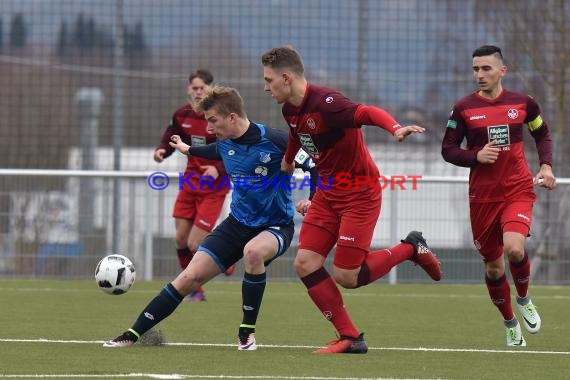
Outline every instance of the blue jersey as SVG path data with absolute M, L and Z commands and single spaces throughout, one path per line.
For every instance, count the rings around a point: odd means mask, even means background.
M 281 162 L 285 152 L 288 136 L 287 132 L 265 127 L 261 124 L 251 123 L 245 134 L 236 139 L 221 140 L 204 147 L 191 148 L 190 153 L 201 157 L 222 159 L 229 178 L 222 179 L 222 183 L 232 187 L 232 200 L 230 208 L 232 216 L 240 222 L 251 227 L 282 225 L 293 222 L 294 209 L 290 182 L 291 176 L 281 171 Z

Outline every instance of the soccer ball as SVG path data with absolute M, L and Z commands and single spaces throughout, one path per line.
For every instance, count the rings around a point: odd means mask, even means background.
M 109 294 L 118 295 L 126 293 L 134 283 L 136 276 L 135 268 L 132 262 L 125 256 L 117 254 L 113 254 L 105 257 L 98 263 L 95 272 L 95 279 L 98 286 L 102 291 Z

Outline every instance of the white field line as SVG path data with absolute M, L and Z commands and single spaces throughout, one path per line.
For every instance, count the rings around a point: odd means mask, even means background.
M 368 297 L 373 298 L 377 297 L 394 298 L 440 298 L 444 299 L 457 298 L 468 298 L 477 299 L 490 297 L 486 293 L 476 294 L 434 293 L 380 293 L 357 293 L 348 291 L 343 293 L 343 297 Z M 26 288 L 0 287 L 0 292 L 39 292 L 80 293 L 91 292 L 100 293 L 100 290 L 95 288 L 91 290 L 83 289 L 40 288 Z M 532 295 L 533 300 L 537 299 L 552 300 L 570 300 L 570 295 Z M 236 288 L 236 291 L 229 291 L 209 290 L 209 293 L 216 294 L 237 294 L 241 295 L 241 290 Z M 129 293 L 138 293 L 155 294 L 159 292 L 161 288 L 151 290 L 143 290 L 131 289 Z M 271 294 L 280 295 L 289 295 L 295 293 L 293 292 L 271 291 Z
M 436 379 L 428 378 L 375 378 L 353 377 L 333 377 L 311 376 L 286 376 L 264 375 L 247 376 L 243 375 L 205 375 L 183 374 L 161 374 L 139 373 L 129 373 L 127 374 L 101 374 L 97 375 L 91 374 L 6 374 L 0 374 L 0 378 L 137 378 L 166 379 L 240 379 L 295 380 L 444 380 L 440 378 Z
M 550 351 L 518 349 L 509 350 L 485 349 L 459 348 L 400 347 L 369 347 L 369 350 L 390 351 L 406 351 L 429 352 L 455 352 L 478 353 L 532 354 L 557 355 L 570 355 L 570 351 Z M 105 341 L 95 340 L 58 340 L 42 338 L 34 339 L 26 339 L 0 338 L 0 343 L 39 343 L 62 344 L 103 344 Z M 203 343 L 181 342 L 164 343 L 168 346 L 186 346 L 209 347 L 228 347 L 235 348 L 235 344 L 221 343 Z M 258 344 L 258 347 L 263 348 L 282 349 L 286 348 L 291 349 L 313 349 L 320 348 L 320 346 L 296 345 Z

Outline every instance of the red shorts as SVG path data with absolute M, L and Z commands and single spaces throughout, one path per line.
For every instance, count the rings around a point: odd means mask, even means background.
M 503 255 L 503 234 L 506 232 L 516 232 L 528 237 L 532 220 L 532 211 L 534 199 L 486 203 L 470 203 L 470 216 L 474 243 L 485 262 L 493 261 L 499 258 Z
M 227 192 L 215 193 L 210 192 L 205 195 L 195 192 L 184 190 L 180 190 L 174 205 L 173 217 L 192 220 L 196 226 L 206 231 L 211 232 L 215 226 L 221 212 L 226 196 Z
M 326 257 L 335 245 L 353 248 L 347 251 L 354 253 L 354 249 L 361 251 L 362 255 L 350 254 L 343 255 L 336 252 L 334 259 L 334 265 L 340 268 L 349 269 L 355 269 L 359 267 L 364 259 L 365 255 L 369 252 L 374 230 L 380 214 L 381 206 L 381 191 L 370 189 L 358 193 L 342 191 L 340 195 L 332 190 L 318 190 L 312 201 L 308 213 L 304 218 L 299 237 L 299 249 L 307 249 Z

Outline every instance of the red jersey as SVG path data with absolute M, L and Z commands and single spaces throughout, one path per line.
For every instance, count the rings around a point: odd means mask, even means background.
M 361 105 L 352 101 L 336 90 L 308 84 L 304 98 L 300 106 L 296 107 L 288 103 L 284 104 L 282 110 L 283 115 L 290 128 L 290 135 L 285 160 L 290 163 L 301 146 L 309 154 L 314 161 L 319 174 L 321 183 L 325 185 L 338 183 L 334 175 L 341 173 L 348 173 L 353 181 L 356 176 L 366 176 L 372 178 L 379 175 L 378 169 L 365 144 L 361 129 L 361 124 L 356 121 L 356 112 Z
M 470 167 L 469 186 L 469 202 L 497 202 L 511 199 L 521 194 L 530 194 L 534 200 L 533 178 L 526 160 L 523 147 L 523 123 L 527 125 L 536 142 L 541 163 L 552 164 L 552 145 L 547 125 L 541 118 L 539 105 L 529 95 L 504 90 L 496 99 L 483 98 L 477 93 L 473 93 L 456 103 L 449 118 L 442 146 L 442 154 L 445 160 L 459 166 Z M 481 164 L 476 160 L 477 152 L 494 139 L 500 150 L 498 160 L 492 164 Z M 465 137 L 467 144 L 465 149 L 459 147 Z
M 171 135 L 179 135 L 184 142 L 191 146 L 202 146 L 216 141 L 215 134 L 208 133 L 206 129 L 207 122 L 203 115 L 195 112 L 192 108 L 190 104 L 186 104 L 175 111 L 170 121 L 169 125 L 163 133 L 160 144 L 157 149 L 161 148 L 166 150 L 164 158 L 168 157 L 176 150 L 169 145 Z M 184 174 L 195 173 L 189 180 L 197 191 L 202 191 L 207 192 L 216 191 L 229 192 L 227 185 L 220 188 L 219 184 L 225 172 L 222 161 L 211 160 L 192 156 L 188 156 L 187 165 Z M 200 186 L 200 177 L 203 173 L 200 165 L 211 165 L 216 167 L 219 173 L 219 177 L 213 182 L 207 181 Z M 183 188 L 193 191 L 192 187 L 186 186 Z

